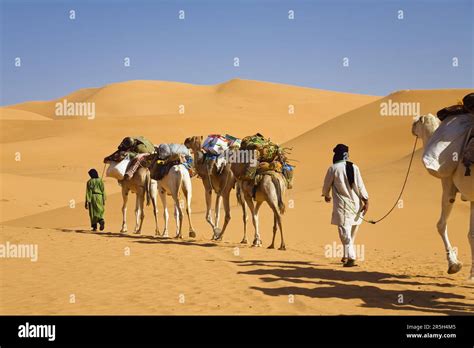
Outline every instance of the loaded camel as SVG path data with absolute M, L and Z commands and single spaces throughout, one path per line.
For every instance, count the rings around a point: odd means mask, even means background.
M 192 188 L 190 175 L 186 167 L 182 164 L 171 164 L 169 170 L 163 177 L 158 180 L 154 180 L 157 184 L 157 190 L 163 206 L 163 214 L 165 223 L 162 237 L 168 237 L 168 223 L 169 215 L 167 207 L 167 196 L 171 196 L 174 202 L 174 213 L 176 224 L 176 233 L 175 238 L 182 238 L 182 225 L 184 216 L 181 205 L 181 193 L 183 193 L 186 200 L 186 209 L 189 225 L 189 237 L 192 238 L 197 237 L 192 223 L 191 214 L 191 210 Z M 158 158 L 158 154 L 155 154 L 150 157 L 151 163 L 150 170 L 152 178 L 158 178 L 159 167 L 157 162 Z M 156 232 L 156 236 L 159 236 L 159 232 L 157 228 Z
M 216 160 L 212 159 L 206 159 L 202 147 L 203 136 L 193 136 L 185 139 L 184 144 L 187 148 L 193 151 L 195 169 L 198 175 L 201 179 L 204 186 L 206 206 L 206 220 L 212 228 L 213 232 L 212 240 L 222 240 L 225 231 L 231 218 L 230 207 L 230 194 L 235 185 L 236 181 L 230 167 L 230 163 L 222 164 L 223 168 L 218 169 Z M 220 212 L 221 202 L 223 202 L 225 214 L 224 223 L 221 230 L 219 228 Z M 216 195 L 215 206 L 215 222 L 213 221 L 212 212 L 212 199 L 213 191 Z
M 244 236 L 242 242 L 246 242 L 246 210 L 245 205 L 248 205 L 251 213 L 253 226 L 255 230 L 255 234 L 252 246 L 257 247 L 262 247 L 262 241 L 260 237 L 259 224 L 259 210 L 264 202 L 268 204 L 272 210 L 274 215 L 273 234 L 272 242 L 267 249 L 273 249 L 277 230 L 280 229 L 281 238 L 281 242 L 279 250 L 286 250 L 283 234 L 282 221 L 282 216 L 285 211 L 284 199 L 287 188 L 286 180 L 280 172 L 262 173 L 262 178 L 255 188 L 253 181 L 241 180 L 237 180 L 237 196 L 239 204 L 242 206 L 244 214 Z M 232 163 L 231 168 L 236 178 L 241 178 L 243 169 L 245 166 L 239 163 Z
M 128 232 L 126 219 L 127 211 L 127 205 L 129 192 L 136 193 L 136 207 L 135 209 L 136 221 L 134 233 L 140 235 L 145 215 L 144 212 L 144 207 L 145 195 L 146 197 L 148 206 L 152 201 L 155 223 L 155 230 L 157 234 L 159 233 L 157 215 L 157 188 L 156 183 L 151 178 L 149 169 L 145 167 L 140 166 L 133 175 L 132 178 L 118 181 L 121 187 L 122 198 L 123 202 L 122 207 L 122 222 L 121 233 L 125 233 Z M 120 161 L 123 154 L 118 151 L 104 159 L 104 163 L 115 162 Z
M 459 272 L 462 267 L 462 263 L 458 261 L 456 253 L 451 244 L 448 237 L 447 224 L 448 219 L 453 207 L 457 192 L 461 192 L 461 197 L 465 200 L 470 201 L 470 224 L 468 238 L 471 250 L 471 280 L 474 276 L 474 185 L 460 185 L 462 176 L 464 176 L 464 170 L 462 162 L 456 170 L 453 175 L 445 178 L 441 178 L 442 190 L 441 211 L 441 215 L 437 225 L 438 233 L 440 234 L 444 244 L 447 255 L 448 267 L 448 273 L 453 274 Z M 430 138 L 439 126 L 441 122 L 437 117 L 431 115 L 422 116 L 415 118 L 412 127 L 412 134 L 421 138 L 425 147 Z

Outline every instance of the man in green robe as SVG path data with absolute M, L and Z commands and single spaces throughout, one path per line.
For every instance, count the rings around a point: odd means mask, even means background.
M 101 232 L 105 227 L 104 215 L 106 195 L 103 181 L 99 177 L 97 171 L 94 169 L 92 169 L 88 172 L 91 178 L 88 181 L 86 187 L 86 191 L 85 208 L 89 210 L 89 214 L 91 223 L 92 230 L 95 231 L 97 230 L 97 224 L 99 223 Z

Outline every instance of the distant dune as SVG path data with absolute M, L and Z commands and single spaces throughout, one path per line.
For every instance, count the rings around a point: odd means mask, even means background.
M 99 88 L 83 89 L 52 101 L 30 102 L 8 106 L 6 109 L 29 111 L 53 119 L 68 119 L 72 118 L 55 116 L 55 105 L 65 100 L 75 103 L 89 102 L 95 104 L 97 119 L 126 117 L 131 122 L 145 122 L 136 117 L 155 116 L 150 121 L 168 123 L 173 120 L 172 126 L 176 127 L 176 117 L 180 117 L 178 125 L 185 128 L 196 129 L 203 125 L 207 128 L 211 127 L 216 130 L 234 129 L 238 132 L 245 131 L 250 132 L 258 126 L 272 130 L 272 138 L 278 141 L 287 140 L 307 130 L 307 126 L 314 127 L 334 116 L 378 99 L 377 97 L 328 91 L 257 81 L 235 79 L 221 84 L 210 86 L 158 81 L 130 81 L 112 84 Z M 274 130 L 274 125 L 280 122 L 287 123 L 285 129 Z M 247 119 L 253 121 L 247 124 Z

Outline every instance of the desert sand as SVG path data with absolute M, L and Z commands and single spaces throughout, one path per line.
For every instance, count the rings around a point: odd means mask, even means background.
M 335 226 L 330 225 L 331 205 L 325 203 L 320 194 L 323 178 L 331 162 L 333 145 L 342 142 L 349 145 L 352 160 L 359 165 L 371 198 L 369 218 L 378 219 L 392 206 L 402 185 L 414 140 L 411 134 L 411 116 L 380 116 L 380 104 L 389 100 L 396 102 L 420 102 L 422 114 L 434 113 L 441 107 L 455 103 L 470 91 L 464 89 L 399 91 L 384 97 L 351 94 L 262 82 L 237 79 L 212 86 L 156 81 L 130 81 L 77 91 L 52 101 L 23 103 L 0 108 L 1 138 L 0 243 L 38 244 L 39 258 L 36 263 L 26 259 L 1 259 L 0 314 L 17 314 L 344 314 L 474 314 L 474 284 L 468 282 L 470 258 L 467 237 L 469 217 L 469 204 L 458 199 L 449 223 L 450 238 L 465 266 L 458 274 L 448 276 L 443 244 L 436 230 L 440 206 L 440 182 L 428 174 L 421 164 L 419 144 L 401 208 L 397 208 L 387 219 L 375 225 L 363 224 L 355 243 L 364 249 L 364 258 L 355 269 L 341 267 L 339 255 L 327 255 L 331 246 L 340 244 Z M 186 136 L 228 133 L 240 138 L 257 132 L 292 149 L 291 157 L 296 165 L 294 188 L 288 192 L 284 228 L 288 251 L 269 250 L 240 244 L 243 228 L 240 209 L 232 196 L 232 218 L 223 242 L 211 242 L 212 231 L 204 218 L 204 196 L 200 180 L 193 178 L 193 218 L 198 238 L 181 240 L 154 238 L 151 207 L 147 207 L 143 235 L 120 234 L 121 216 L 120 187 L 114 179 L 104 178 L 108 197 L 106 208 L 106 232 L 90 233 L 87 211 L 83 207 L 87 172 L 92 166 L 103 172 L 102 159 L 113 151 L 124 136 L 142 134 L 156 143 L 182 142 Z M 95 118 L 55 116 L 55 104 L 65 99 L 72 102 L 94 102 L 96 107 Z M 273 219 L 267 206 L 261 210 L 261 230 L 264 246 L 270 243 Z M 133 228 L 134 201 L 130 199 L 128 212 L 129 230 Z M 254 228 L 249 220 L 248 229 L 251 240 Z M 288 113 L 290 104 L 295 113 Z

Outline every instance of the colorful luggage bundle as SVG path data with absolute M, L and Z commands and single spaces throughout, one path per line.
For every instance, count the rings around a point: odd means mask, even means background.
M 277 160 L 284 162 L 286 159 L 285 149 L 283 149 L 278 145 L 272 142 L 259 133 L 243 138 L 241 144 L 240 149 L 247 150 L 256 150 L 260 161 L 271 162 Z
M 227 134 L 223 136 L 219 134 L 211 134 L 205 139 L 202 145 L 202 148 L 206 154 L 218 156 L 222 155 L 227 149 L 232 148 L 236 148 L 240 147 L 241 140 L 237 138 Z
M 202 149 L 204 150 L 206 154 L 219 155 L 223 154 L 228 148 L 229 146 L 227 139 L 223 136 L 218 134 L 210 134 L 204 141 L 202 145 Z
M 295 167 L 287 163 L 286 163 L 283 165 L 282 172 L 286 180 L 288 189 L 291 189 L 292 187 L 293 178 L 294 170 Z
M 240 146 L 240 150 L 254 151 L 254 153 L 257 157 L 257 165 L 253 166 L 249 163 L 243 163 L 233 164 L 233 171 L 239 180 L 253 181 L 255 186 L 258 184 L 265 173 L 270 172 L 275 172 L 282 173 L 286 179 L 288 188 L 291 188 L 292 184 L 293 173 L 294 167 L 287 163 L 287 149 L 281 147 L 259 133 L 243 138 Z

